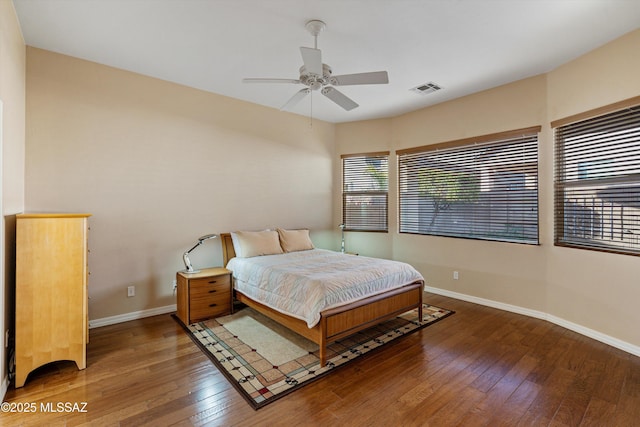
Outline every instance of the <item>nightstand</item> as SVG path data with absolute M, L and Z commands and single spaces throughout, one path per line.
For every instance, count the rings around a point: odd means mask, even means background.
M 203 269 L 197 273 L 178 272 L 176 276 L 177 282 L 177 314 L 180 319 L 186 325 L 208 319 L 233 313 L 233 297 L 231 271 L 221 267 Z

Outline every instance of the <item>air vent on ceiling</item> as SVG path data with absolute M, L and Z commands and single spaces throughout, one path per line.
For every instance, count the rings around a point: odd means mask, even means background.
M 441 86 L 432 82 L 422 84 L 411 89 L 413 91 L 422 94 L 426 94 L 424 95 L 431 93 L 441 90 L 442 88 Z

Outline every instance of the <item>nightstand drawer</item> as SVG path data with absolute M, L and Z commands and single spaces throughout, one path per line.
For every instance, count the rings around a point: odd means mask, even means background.
M 220 275 L 222 276 L 208 277 L 190 280 L 189 286 L 191 295 L 200 294 L 206 294 L 213 290 L 220 292 L 230 292 L 230 275 Z
M 197 297 L 192 297 L 190 301 L 190 313 L 191 321 L 197 321 L 201 319 L 205 319 L 218 316 L 218 315 L 231 313 L 231 292 L 220 292 L 215 294 L 207 294 Z

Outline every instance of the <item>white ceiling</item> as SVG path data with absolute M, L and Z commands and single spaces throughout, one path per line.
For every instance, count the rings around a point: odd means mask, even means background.
M 392 116 L 549 71 L 640 26 L 640 0 L 13 0 L 27 45 L 100 63 L 278 109 L 302 86 L 290 84 L 242 84 L 242 77 L 298 78 L 298 70 L 302 63 L 299 46 L 313 47 L 313 38 L 304 27 L 310 19 L 322 19 L 328 26 L 318 39 L 324 62 L 332 67 L 335 75 L 388 70 L 389 85 L 345 86 L 339 90 L 361 105 L 349 113 L 316 92 L 297 105 L 293 112 L 336 123 Z M 417 94 L 409 89 L 427 82 L 435 82 L 444 89 L 429 95 Z

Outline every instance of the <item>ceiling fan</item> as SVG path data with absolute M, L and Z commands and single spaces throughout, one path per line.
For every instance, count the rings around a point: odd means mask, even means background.
M 334 86 L 361 85 L 366 84 L 388 84 L 388 75 L 386 71 L 381 71 L 340 75 L 333 76 L 331 66 L 322 63 L 321 51 L 317 47 L 317 35 L 326 28 L 326 24 L 319 20 L 312 20 L 306 23 L 305 27 L 314 37 L 314 48 L 300 47 L 303 64 L 299 70 L 299 79 L 267 78 L 244 78 L 243 83 L 283 83 L 302 84 L 306 86 L 293 95 L 280 109 L 287 110 L 292 108 L 313 91 L 319 90 L 326 97 L 348 111 L 358 107 L 357 103 L 336 89 Z

